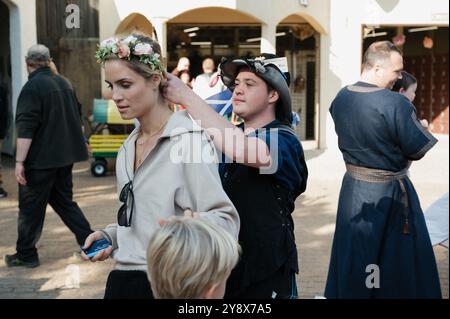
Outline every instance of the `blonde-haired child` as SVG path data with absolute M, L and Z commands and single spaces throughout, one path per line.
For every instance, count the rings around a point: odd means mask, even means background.
M 219 226 L 201 218 L 183 218 L 169 221 L 152 236 L 147 251 L 148 275 L 153 293 L 155 298 L 170 299 L 219 299 L 224 297 L 226 281 L 239 259 L 240 246 L 235 238 Z

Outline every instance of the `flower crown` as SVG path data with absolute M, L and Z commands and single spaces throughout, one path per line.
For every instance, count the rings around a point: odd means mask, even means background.
M 153 48 L 150 44 L 140 41 L 134 36 L 131 35 L 124 39 L 110 38 L 102 41 L 97 50 L 95 56 L 98 63 L 104 63 L 108 57 L 116 57 L 130 61 L 132 59 L 138 60 L 140 62 L 149 66 L 154 71 L 164 71 L 164 67 L 160 60 L 160 55 L 153 52 Z

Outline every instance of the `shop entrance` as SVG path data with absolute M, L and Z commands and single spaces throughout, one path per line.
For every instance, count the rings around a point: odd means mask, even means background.
M 277 39 L 276 51 L 278 56 L 287 56 L 291 78 L 291 84 L 290 89 L 294 111 L 300 116 L 300 123 L 296 128 L 296 132 L 302 141 L 314 141 L 318 139 L 318 107 L 319 93 L 318 89 L 319 59 L 320 54 L 319 49 L 320 34 L 306 21 L 300 15 L 291 15 L 286 18 L 278 25 L 276 33 Z
M 448 27 L 434 26 L 425 26 L 384 26 L 380 27 L 368 26 L 363 26 L 363 50 L 365 51 L 369 45 L 376 41 L 381 41 L 388 40 L 393 42 L 403 51 L 404 63 L 404 70 L 414 75 L 418 81 L 418 87 L 416 93 L 416 97 L 413 103 L 417 110 L 417 116 L 421 119 L 427 119 L 430 124 L 430 129 L 433 133 L 442 134 L 449 134 L 449 80 L 448 74 L 449 66 L 449 52 L 448 41 L 449 31 Z
M 167 34 L 168 70 L 170 71 L 176 67 L 178 59 L 182 57 L 188 57 L 190 61 L 190 73 L 194 77 L 202 73 L 201 65 L 204 58 L 209 57 L 213 58 L 217 66 L 220 62 L 222 57 L 230 58 L 241 57 L 253 57 L 260 54 L 260 46 L 259 39 L 261 36 L 261 27 L 250 25 L 239 26 L 231 25 L 173 24 L 169 23 L 167 27 Z

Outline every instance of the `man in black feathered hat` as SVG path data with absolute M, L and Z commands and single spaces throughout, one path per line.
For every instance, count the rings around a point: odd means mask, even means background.
M 233 93 L 232 97 L 233 111 L 245 121 L 237 128 L 220 116 L 199 97 L 172 75 L 166 74 L 165 97 L 172 102 L 184 105 L 189 113 L 209 133 L 217 148 L 225 157 L 219 168 L 223 187 L 237 209 L 241 220 L 239 242 L 242 248 L 241 260 L 232 273 L 227 283 L 225 298 L 255 298 L 259 299 L 282 298 L 298 298 L 295 275 L 298 271 L 298 258 L 294 235 L 294 226 L 291 214 L 295 207 L 295 199 L 305 191 L 308 173 L 301 144 L 291 127 L 292 113 L 288 72 L 280 67 L 279 59 L 266 59 L 267 55 L 254 59 L 239 59 L 222 62 L 220 66 L 222 81 Z

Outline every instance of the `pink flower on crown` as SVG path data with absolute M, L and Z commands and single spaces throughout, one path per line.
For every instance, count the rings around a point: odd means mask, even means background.
M 118 54 L 119 58 L 126 58 L 130 56 L 130 49 L 128 45 L 124 43 L 120 43 L 118 46 Z
M 153 50 L 150 44 L 146 43 L 140 43 L 136 45 L 134 49 L 134 54 L 139 56 L 142 55 L 151 55 L 153 52 Z

